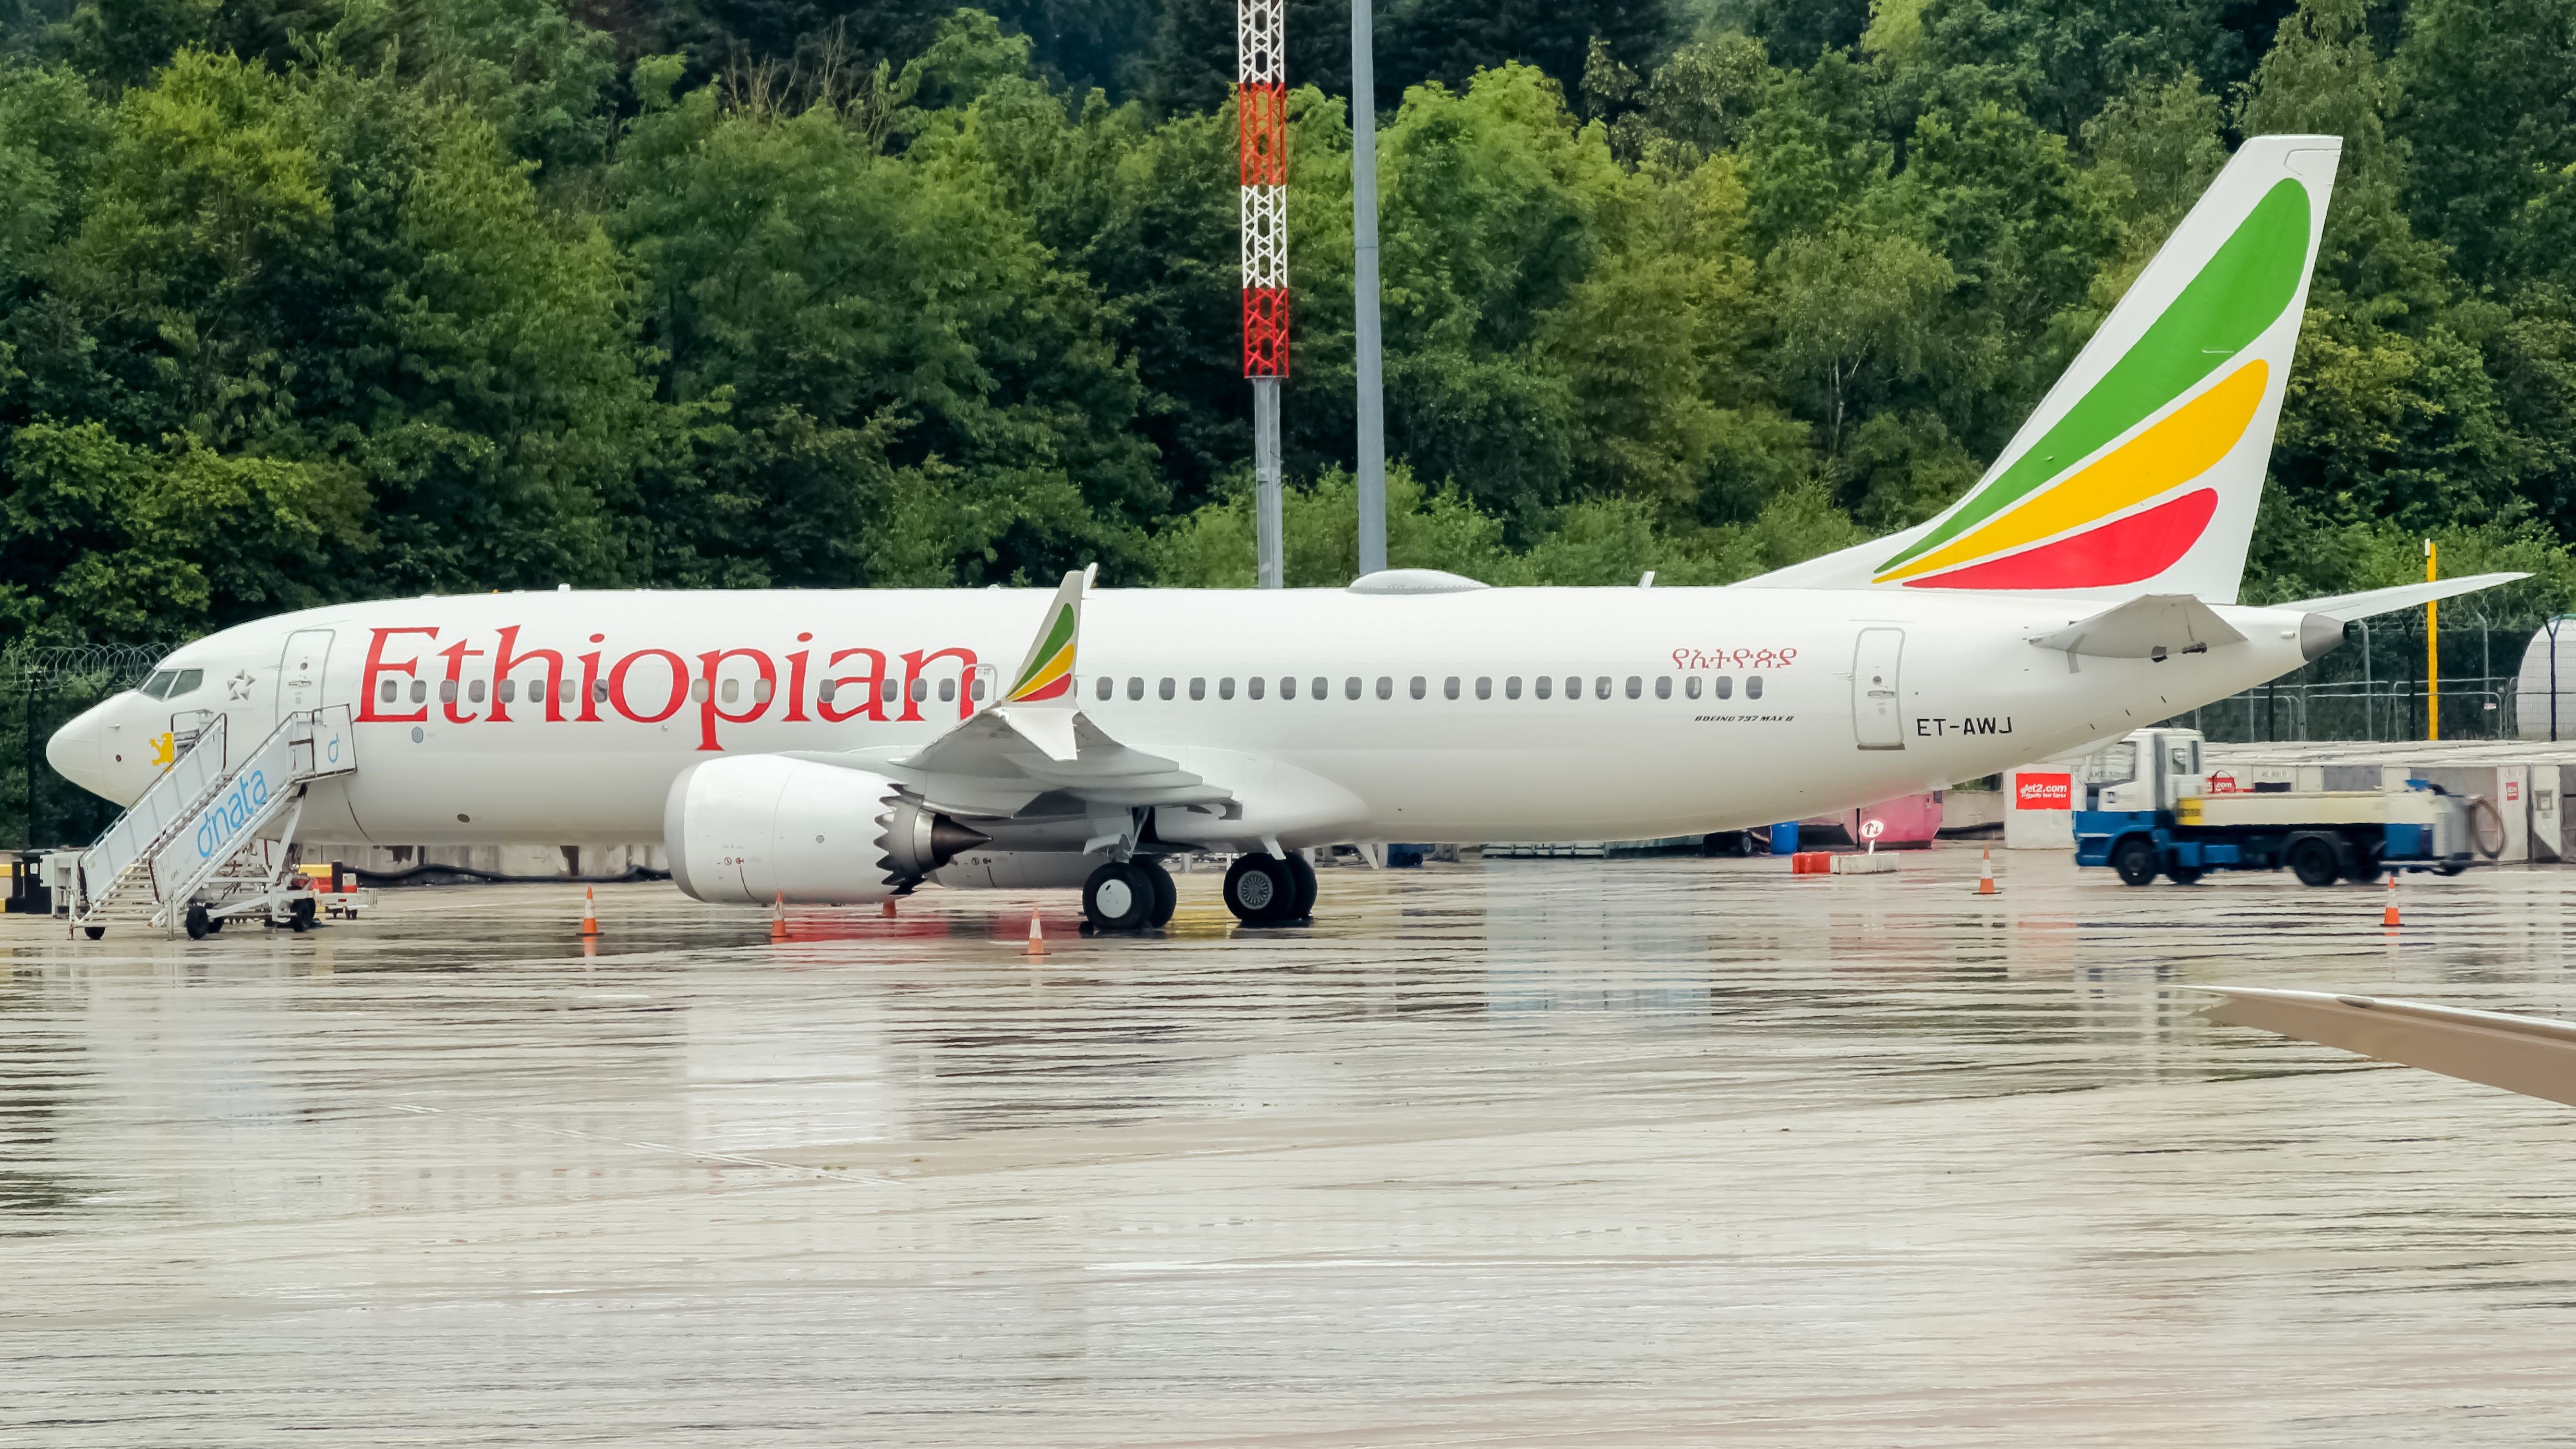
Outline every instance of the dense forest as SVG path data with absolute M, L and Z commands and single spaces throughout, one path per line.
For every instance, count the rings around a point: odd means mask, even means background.
M 1040 579 L 1096 559 L 1109 583 L 1250 584 L 1249 394 L 1239 375 L 1233 0 L 1006 0 L 987 11 L 899 0 L 0 0 L 0 630 L 11 643 L 169 641 L 280 609 L 357 596 L 520 587 L 975 584 Z M 2576 570 L 2576 0 L 1389 0 L 1376 41 L 1394 558 L 1512 582 L 1722 582 L 1924 518 L 1969 485 L 2243 135 L 2332 131 L 2347 143 L 2248 588 L 2286 598 L 2406 578 L 2437 536 L 2449 568 L 2532 567 L 2555 603 Z M 1353 570 L 1348 8 L 1290 0 L 1296 358 L 1286 397 L 1291 582 L 1334 583 Z

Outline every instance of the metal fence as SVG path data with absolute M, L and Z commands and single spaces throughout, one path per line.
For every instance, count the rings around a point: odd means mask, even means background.
M 2417 740 L 2429 734 L 2424 623 L 2420 610 L 2354 623 L 2343 647 L 2274 682 L 2166 721 L 2198 728 L 2214 741 Z M 2518 672 L 2533 635 L 2576 624 L 2541 612 L 2488 613 L 2454 606 L 2445 609 L 2440 631 L 2439 723 L 2443 739 L 2500 739 L 2518 736 Z M 2576 710 L 2570 710 L 2560 736 L 2576 740 Z
M 115 807 L 64 780 L 43 760 L 44 744 L 53 731 L 102 699 L 143 682 L 176 644 L 20 645 L 0 655 L 0 839 L 20 848 L 87 842 L 113 818 Z

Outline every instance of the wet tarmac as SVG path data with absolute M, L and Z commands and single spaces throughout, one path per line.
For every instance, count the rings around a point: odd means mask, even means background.
M 2405 886 L 2401 930 L 2381 929 L 2382 892 L 2251 874 L 2134 891 L 2054 857 L 2012 856 L 1999 899 L 1972 895 L 1977 852 L 1949 847 L 1890 876 L 1794 878 L 1776 861 L 1509 861 L 1399 872 L 1329 871 L 1312 928 L 1237 931 L 1199 874 L 1167 936 L 1080 939 L 1067 897 L 924 894 L 900 914 L 791 912 L 792 940 L 770 944 L 765 916 L 694 906 L 663 885 L 602 888 L 596 950 L 577 942 L 578 890 L 505 886 L 387 893 L 374 919 L 300 936 L 236 928 L 211 941 L 65 941 L 58 926 L 7 918 L 0 1009 L 0 1441 L 11 1444 L 699 1442 L 933 1444 L 2529 1444 L 2576 1435 L 2565 1362 L 2576 1333 L 2576 1110 L 2237 1029 L 2201 1026 L 2180 982 L 2329 987 L 2575 1017 L 2576 870 L 2495 869 Z M 1032 901 L 1044 908 L 1049 955 L 1021 955 Z

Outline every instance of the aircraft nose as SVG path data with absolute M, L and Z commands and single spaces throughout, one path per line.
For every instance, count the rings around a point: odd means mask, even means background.
M 107 747 L 111 730 L 129 694 L 121 694 L 92 707 L 57 730 L 46 743 L 46 760 L 57 773 L 85 790 L 120 803 L 129 803 L 116 788 L 116 772 L 109 767 Z

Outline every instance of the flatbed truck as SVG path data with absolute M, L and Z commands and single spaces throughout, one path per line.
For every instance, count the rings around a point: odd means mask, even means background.
M 2480 812 L 2495 817 L 2491 802 L 2450 794 L 2423 780 L 2409 780 L 2405 789 L 2349 792 L 2256 791 L 2208 794 L 2200 760 L 2203 741 L 2195 730 L 2151 729 L 2134 732 L 2088 769 L 2084 805 L 2072 817 L 2079 866 L 2109 866 L 2126 885 L 2145 886 L 2160 876 L 2188 885 L 2212 870 L 2289 868 L 2306 886 L 2375 881 L 2391 870 L 2460 873 L 2482 853 Z

